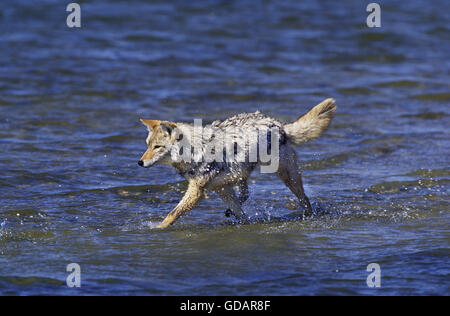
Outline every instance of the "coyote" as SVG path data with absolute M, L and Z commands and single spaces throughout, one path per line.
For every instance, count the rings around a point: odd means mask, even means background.
M 228 208 L 227 212 L 232 214 L 242 223 L 248 222 L 248 218 L 242 209 L 242 204 L 249 198 L 248 179 L 252 171 L 259 165 L 267 165 L 268 161 L 262 161 L 261 156 L 253 155 L 256 159 L 251 160 L 252 147 L 261 150 L 269 152 L 277 151 L 275 171 L 288 188 L 294 193 L 299 200 L 306 216 L 312 216 L 312 209 L 308 198 L 304 192 L 301 175 L 294 150 L 291 145 L 297 145 L 317 138 L 328 126 L 336 109 L 335 102 L 332 98 L 323 101 L 293 123 L 283 124 L 276 120 L 260 113 L 245 113 L 234 116 L 223 121 L 216 121 L 204 128 L 208 130 L 207 136 L 200 135 L 193 124 L 141 119 L 141 122 L 148 128 L 147 149 L 138 163 L 142 167 L 148 168 L 157 163 L 171 166 L 188 181 L 188 187 L 184 196 L 178 204 L 157 227 L 166 228 L 177 219 L 191 210 L 197 205 L 204 195 L 205 191 L 217 192 Z M 250 132 L 255 129 L 266 132 L 266 137 L 262 137 Z M 241 149 L 241 159 L 236 158 L 237 149 Z M 227 147 L 227 151 L 218 145 L 219 142 Z M 208 154 L 216 159 L 206 159 Z M 193 156 L 190 150 L 194 150 Z M 237 195 L 234 188 L 237 187 Z M 184 158 L 180 160 L 181 154 Z

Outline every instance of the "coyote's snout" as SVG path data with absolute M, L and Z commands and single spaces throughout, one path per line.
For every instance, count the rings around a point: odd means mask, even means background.
M 304 192 L 301 175 L 292 144 L 300 144 L 319 137 L 328 126 L 336 109 L 334 99 L 326 99 L 294 122 L 284 125 L 274 119 L 257 112 L 239 114 L 221 122 L 217 121 L 200 129 L 194 124 L 140 119 L 147 128 L 149 133 L 146 140 L 147 149 L 139 161 L 139 165 L 147 168 L 157 163 L 169 165 L 188 180 L 188 188 L 183 198 L 158 227 L 164 228 L 172 224 L 175 220 L 189 211 L 201 200 L 205 191 L 216 191 L 232 213 L 243 223 L 248 219 L 240 206 L 248 199 L 248 178 L 256 166 L 275 166 L 274 170 L 292 192 L 296 195 L 304 209 L 306 216 L 312 215 L 311 205 Z M 237 195 L 233 187 L 237 187 Z

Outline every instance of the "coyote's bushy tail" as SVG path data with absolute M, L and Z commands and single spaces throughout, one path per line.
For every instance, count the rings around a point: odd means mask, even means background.
M 336 107 L 334 99 L 329 98 L 314 107 L 307 113 L 296 120 L 295 122 L 284 125 L 284 129 L 290 141 L 296 144 L 303 143 L 314 139 L 320 136 L 322 133 L 328 126 L 337 107 Z

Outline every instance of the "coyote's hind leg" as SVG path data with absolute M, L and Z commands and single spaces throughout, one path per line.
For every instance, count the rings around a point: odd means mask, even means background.
M 301 203 L 305 210 L 305 216 L 310 216 L 313 214 L 311 206 L 309 200 L 304 191 L 300 170 L 296 159 L 296 155 L 292 148 L 288 147 L 284 147 L 285 154 L 280 152 L 280 157 L 286 157 L 280 161 L 278 172 L 279 176 L 288 188 L 294 193 Z

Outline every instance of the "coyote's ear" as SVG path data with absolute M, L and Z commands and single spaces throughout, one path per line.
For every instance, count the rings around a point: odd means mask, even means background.
M 141 118 L 140 120 L 147 128 L 149 132 L 151 132 L 159 125 L 159 121 L 157 120 L 149 120 L 143 119 Z
M 162 131 L 166 133 L 170 136 L 171 136 L 173 131 L 177 126 L 176 124 L 172 122 L 165 121 L 160 123 L 160 127 L 162 130 Z

